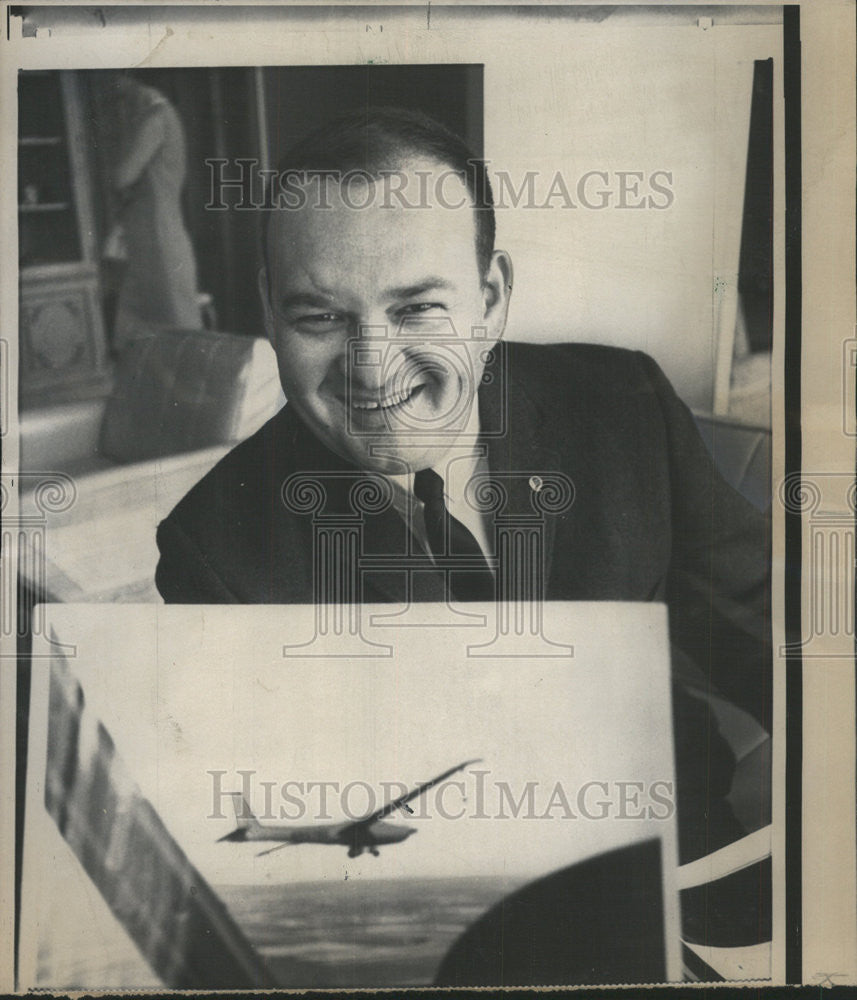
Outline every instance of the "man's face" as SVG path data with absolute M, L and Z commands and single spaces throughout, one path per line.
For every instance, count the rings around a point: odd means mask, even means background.
M 360 468 L 396 473 L 434 465 L 467 424 L 488 351 L 503 333 L 512 269 L 506 254 L 496 252 L 485 278 L 479 273 L 475 245 L 475 216 L 465 183 L 434 160 L 406 160 L 397 168 L 409 178 L 404 198 L 413 205 L 418 199 L 417 170 L 428 172 L 427 207 L 406 207 L 385 188 L 385 181 L 358 180 L 344 189 L 333 183 L 325 185 L 327 207 L 319 207 L 318 187 L 309 186 L 307 202 L 300 209 L 276 211 L 271 220 L 267 246 L 269 274 L 259 276 L 267 322 L 287 399 L 314 434 L 331 449 Z

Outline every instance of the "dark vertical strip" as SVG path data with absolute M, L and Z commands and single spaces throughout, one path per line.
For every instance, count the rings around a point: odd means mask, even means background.
M 466 125 L 466 132 L 464 136 L 470 149 L 476 152 L 477 156 L 484 158 L 484 66 L 480 64 L 466 67 L 465 105 Z
M 772 349 L 773 311 L 773 119 L 773 59 L 755 60 L 747 161 L 738 283 L 750 352 L 770 353 Z
M 18 989 L 19 977 L 20 927 L 26 784 L 28 749 L 28 732 L 31 674 L 31 660 L 32 638 L 29 626 L 33 605 L 38 598 L 19 578 L 17 590 L 18 635 L 17 640 L 15 793 L 15 845 L 14 926 L 14 972 L 15 988 Z
M 226 264 L 220 266 L 218 274 L 222 284 L 217 301 L 219 327 L 224 330 L 244 332 L 242 321 L 235 306 L 237 290 L 235 275 L 235 245 L 235 211 L 231 208 L 220 214 L 219 238 L 221 259 Z M 228 126 L 223 80 L 224 69 L 212 68 L 207 71 L 210 88 L 215 155 L 219 159 L 229 159 Z M 225 176 L 230 177 L 237 175 L 237 166 L 230 160 L 225 171 Z
M 785 249 L 785 475 L 795 474 L 801 470 L 801 396 L 800 385 L 802 282 L 801 259 L 801 63 L 799 5 L 787 5 L 783 8 L 786 244 Z M 801 851 L 802 807 L 802 659 L 799 651 L 788 655 L 786 666 L 786 727 L 785 852 L 786 982 L 800 984 L 802 973 L 802 874 Z M 792 649 L 798 649 L 801 638 L 801 514 L 787 507 L 785 513 L 785 601 L 786 637 Z

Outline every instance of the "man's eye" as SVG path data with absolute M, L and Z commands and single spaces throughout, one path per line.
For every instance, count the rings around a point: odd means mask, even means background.
M 294 325 L 308 329 L 322 329 L 339 325 L 343 321 L 343 317 L 339 314 L 334 312 L 324 312 L 326 313 L 307 314 L 296 317 L 293 321 Z
M 404 315 L 418 315 L 434 311 L 444 311 L 446 307 L 442 304 L 437 302 L 420 302 L 406 305 L 399 311 Z

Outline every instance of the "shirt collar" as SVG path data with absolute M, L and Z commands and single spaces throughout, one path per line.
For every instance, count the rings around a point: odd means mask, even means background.
M 474 475 L 478 468 L 485 466 L 484 449 L 479 445 L 480 423 L 479 407 L 473 404 L 467 425 L 443 455 L 431 467 L 444 481 L 447 486 L 447 464 L 454 458 L 456 462 L 457 474 L 465 484 Z M 398 509 L 407 509 L 409 499 L 414 497 L 413 488 L 415 469 L 403 474 L 388 474 L 387 477 L 394 487 L 394 502 Z

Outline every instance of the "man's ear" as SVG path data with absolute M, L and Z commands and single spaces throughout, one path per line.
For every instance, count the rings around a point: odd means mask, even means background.
M 262 304 L 264 321 L 267 335 L 269 340 L 274 344 L 274 336 L 275 332 L 274 328 L 273 313 L 270 298 L 270 288 L 267 270 L 265 266 L 261 266 L 258 271 L 257 276 L 257 285 Z
M 513 268 L 510 256 L 506 251 L 496 250 L 493 254 L 483 284 L 484 317 L 488 328 L 489 336 L 499 340 L 505 327 L 512 288 Z

